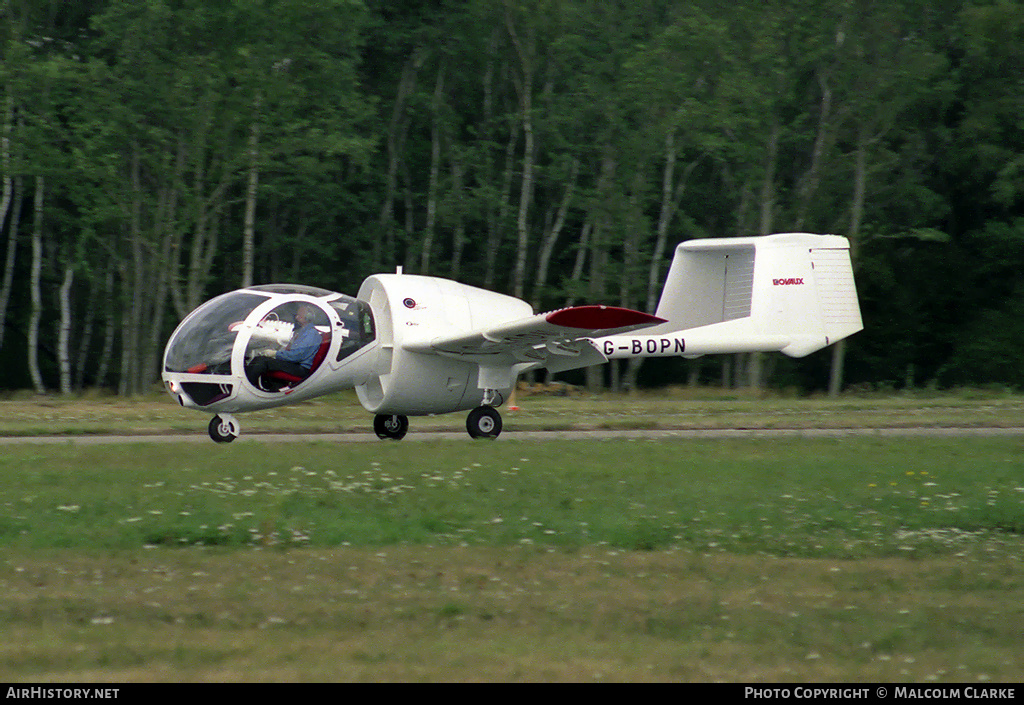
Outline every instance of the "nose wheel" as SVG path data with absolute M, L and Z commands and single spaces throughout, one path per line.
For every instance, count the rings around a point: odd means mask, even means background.
M 208 429 L 210 437 L 216 442 L 221 443 L 231 442 L 240 435 L 240 426 L 237 420 L 232 416 L 228 414 L 216 415 L 211 419 Z
M 492 407 L 487 405 L 478 407 L 469 413 L 467 420 L 467 431 L 471 437 L 477 439 L 481 438 L 492 439 L 497 438 L 502 429 L 502 422 L 500 414 Z
M 374 430 L 380 439 L 395 440 L 401 440 L 406 434 L 409 427 L 409 421 L 407 416 L 401 415 L 376 415 L 374 419 Z

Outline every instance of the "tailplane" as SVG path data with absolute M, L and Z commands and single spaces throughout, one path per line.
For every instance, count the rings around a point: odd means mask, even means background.
M 777 350 L 794 357 L 802 357 L 851 335 L 863 328 L 851 264 L 848 239 L 839 236 L 792 233 L 757 237 L 693 240 L 678 244 L 656 314 L 669 322 L 643 332 L 656 337 L 685 330 L 686 355 Z

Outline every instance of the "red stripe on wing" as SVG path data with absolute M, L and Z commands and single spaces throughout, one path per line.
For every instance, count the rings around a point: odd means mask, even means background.
M 624 308 L 598 305 L 587 305 L 562 309 L 550 313 L 545 317 L 549 323 L 565 327 L 590 330 L 619 328 L 633 326 L 662 324 L 666 320 L 646 313 Z

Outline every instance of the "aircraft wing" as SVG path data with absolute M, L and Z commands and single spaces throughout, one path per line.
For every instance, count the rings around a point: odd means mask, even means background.
M 407 343 L 402 347 L 413 352 L 432 353 L 474 361 L 487 366 L 497 366 L 531 363 L 557 371 L 605 362 L 606 358 L 589 343 L 588 338 L 620 334 L 663 323 L 664 319 L 634 310 L 609 306 L 590 305 L 560 309 L 497 325 L 486 329 L 446 336 L 439 336 L 429 340 Z

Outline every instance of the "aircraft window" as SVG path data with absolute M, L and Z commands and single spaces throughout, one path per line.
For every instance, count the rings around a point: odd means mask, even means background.
M 336 300 L 332 300 L 330 304 L 337 312 L 342 324 L 340 331 L 342 339 L 336 360 L 340 361 L 374 340 L 375 336 L 374 322 L 371 309 L 367 303 L 350 297 L 342 297 Z
M 165 369 L 170 372 L 216 374 L 229 374 L 232 350 L 237 334 L 237 327 L 233 324 L 242 322 L 255 307 L 266 301 L 266 297 L 254 294 L 233 292 L 218 297 L 201 306 L 178 327 L 169 342 L 165 359 Z
M 263 317 L 254 327 L 245 352 L 246 372 L 252 384 L 266 391 L 278 391 L 299 384 L 316 371 L 326 355 L 331 341 L 331 331 L 326 312 L 316 305 L 303 301 L 289 301 L 277 306 Z M 315 331 L 316 335 L 308 336 L 298 316 L 299 312 Z M 283 357 L 281 351 L 286 348 L 299 357 Z M 299 364 L 307 353 L 299 351 L 308 351 L 313 360 Z M 316 340 L 315 345 L 311 348 L 311 340 Z
M 247 346 L 246 359 L 258 354 L 271 355 L 289 345 L 296 328 L 296 314 L 301 306 L 312 314 L 311 322 L 321 335 L 330 335 L 330 330 L 325 312 L 313 304 L 292 301 L 277 306 L 265 316 L 255 327 Z

